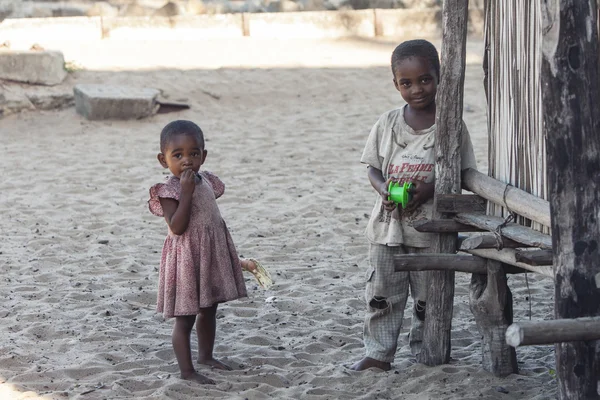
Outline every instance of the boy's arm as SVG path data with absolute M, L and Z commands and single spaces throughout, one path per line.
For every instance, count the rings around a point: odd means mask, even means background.
M 428 183 L 423 182 L 419 181 L 412 181 L 412 188 L 408 190 L 412 196 L 410 201 L 405 211 L 409 212 L 416 209 L 420 206 L 425 203 L 430 199 L 434 197 L 435 181 Z
M 388 200 L 389 198 L 389 194 L 388 190 L 389 184 L 392 180 L 392 178 L 385 180 L 383 176 L 382 171 L 374 167 L 370 166 L 368 168 L 368 177 L 370 182 L 372 186 L 382 198 L 382 202 L 384 207 L 387 211 L 392 211 L 396 208 L 396 204 L 392 201 Z

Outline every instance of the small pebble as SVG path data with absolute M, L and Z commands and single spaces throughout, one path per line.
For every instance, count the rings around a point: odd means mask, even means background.
M 501 386 L 499 386 L 495 388 L 496 390 L 497 391 L 501 393 L 508 394 L 509 392 L 508 390 Z

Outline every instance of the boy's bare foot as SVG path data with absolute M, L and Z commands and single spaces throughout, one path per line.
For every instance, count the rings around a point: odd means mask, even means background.
M 350 369 L 357 371 L 362 371 L 371 368 L 378 368 L 384 371 L 389 371 L 391 368 L 391 363 L 379 361 L 369 357 L 365 357 L 350 367 Z
M 181 377 L 182 379 L 196 382 L 200 384 L 209 384 L 214 385 L 215 381 L 205 376 L 200 374 L 195 371 L 191 372 L 193 373 L 187 374 L 182 374 Z
M 198 358 L 197 362 L 200 364 L 206 365 L 216 369 L 231 371 L 232 369 L 231 367 L 213 358 L 209 359 L 202 359 Z

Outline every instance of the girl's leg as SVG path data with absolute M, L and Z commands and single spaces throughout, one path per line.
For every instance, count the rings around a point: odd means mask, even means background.
M 216 331 L 216 318 L 217 304 L 215 304 L 211 307 L 205 308 L 201 308 L 196 320 L 196 329 L 198 340 L 198 363 L 208 365 L 215 368 L 225 370 L 230 370 L 232 368 L 213 358 L 213 353 Z
M 172 335 L 172 343 L 179 367 L 182 379 L 195 381 L 202 384 L 214 384 L 214 381 L 196 372 L 193 366 L 191 356 L 190 338 L 192 329 L 195 321 L 195 316 L 191 315 L 192 316 L 175 316 L 175 323 Z

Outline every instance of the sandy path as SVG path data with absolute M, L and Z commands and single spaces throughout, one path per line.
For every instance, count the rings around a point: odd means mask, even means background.
M 63 85 L 67 89 L 76 83 L 97 82 L 157 87 L 169 98 L 190 102 L 191 110 L 136 121 L 88 122 L 75 114 L 74 108 L 55 112 L 31 112 L 7 117 L 0 122 L 2 178 L 0 182 L 0 274 L 0 327 L 3 333 L 0 350 L 0 389 L 15 398 L 35 398 L 35 393 L 49 398 L 242 399 L 548 399 L 555 395 L 552 347 L 529 347 L 517 350 L 522 373 L 501 380 L 482 371 L 479 335 L 468 307 L 468 274 L 457 274 L 452 357 L 451 364 L 432 368 L 416 364 L 409 351 L 404 331 L 393 371 L 356 373 L 344 367 L 362 356 L 363 278 L 367 265 L 367 243 L 362 235 L 374 198 L 359 160 L 369 129 L 381 113 L 402 103 L 392 84 L 388 61 L 396 40 L 287 41 L 231 39 L 221 41 L 157 42 L 42 43 L 47 47 L 62 48 L 67 58 L 87 69 L 74 72 Z M 219 204 L 241 254 L 262 259 L 278 283 L 269 291 L 260 290 L 248 275 L 249 298 L 220 307 L 216 352 L 236 368 L 231 372 L 203 371 L 219 383 L 213 387 L 198 386 L 176 379 L 177 366 L 170 346 L 170 324 L 154 314 L 159 253 L 166 230 L 164 221 L 147 212 L 147 189 L 165 176 L 155 158 L 160 130 L 170 119 L 193 119 L 205 130 L 209 155 L 206 168 L 218 174 L 228 186 Z M 465 120 L 471 132 L 480 169 L 486 172 L 487 144 L 480 42 L 470 43 L 465 96 Z M 530 294 L 535 319 L 551 319 L 553 286 L 549 280 L 529 275 L 529 293 L 523 276 L 511 277 L 516 320 L 528 318 Z

